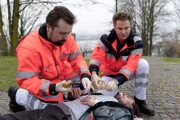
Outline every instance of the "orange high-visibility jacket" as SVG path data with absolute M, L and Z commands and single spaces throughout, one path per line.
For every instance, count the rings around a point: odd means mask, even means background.
M 19 86 L 29 91 L 35 95 L 35 96 L 44 101 L 49 102 L 59 102 L 63 101 L 63 95 L 60 91 L 60 93 L 55 93 L 54 91 L 50 91 L 52 88 L 55 89 L 55 84 L 65 79 L 73 77 L 75 73 L 78 74 L 80 78 L 85 77 L 83 76 L 90 77 L 90 73 L 88 69 L 87 65 L 78 46 L 75 41 L 72 35 L 69 35 L 66 42 L 61 46 L 57 46 L 45 39 L 41 36 L 39 34 L 39 29 L 32 32 L 23 39 L 18 46 L 16 50 L 18 61 L 17 82 Z
M 90 60 L 90 64 L 89 68 L 92 73 L 94 71 L 98 73 L 100 67 L 100 69 L 102 73 L 102 75 L 107 76 L 114 76 L 120 73 L 124 75 L 129 79 L 130 77 L 134 72 L 137 66 L 139 60 L 142 54 L 142 48 L 143 46 L 141 38 L 131 32 L 129 36 L 125 41 L 125 43 L 119 51 L 117 51 L 117 45 L 118 45 L 116 32 L 113 29 L 108 37 L 106 34 L 105 34 L 101 36 L 101 39 L 97 44 L 92 54 L 92 56 Z

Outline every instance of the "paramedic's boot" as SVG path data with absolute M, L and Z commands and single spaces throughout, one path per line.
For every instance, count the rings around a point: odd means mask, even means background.
M 146 101 L 144 100 L 140 100 L 135 97 L 134 98 L 135 102 L 138 106 L 141 113 L 152 116 L 155 115 L 155 111 L 154 110 L 151 106 L 147 105 Z
M 22 106 L 17 104 L 15 96 L 16 96 L 16 93 L 19 88 L 17 87 L 13 87 L 11 86 L 8 90 L 8 95 L 10 98 L 9 106 L 10 110 L 12 110 L 14 112 L 25 111 L 25 108 Z

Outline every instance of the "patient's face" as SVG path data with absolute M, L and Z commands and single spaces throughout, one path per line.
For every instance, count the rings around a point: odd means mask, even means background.
M 120 94 L 116 96 L 116 99 L 121 103 L 125 105 L 130 108 L 131 106 L 132 108 L 132 104 L 134 103 L 134 101 L 131 97 L 124 93 L 118 93 Z

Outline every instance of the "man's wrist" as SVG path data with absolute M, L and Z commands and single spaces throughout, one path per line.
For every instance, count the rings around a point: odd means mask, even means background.
M 51 84 L 49 87 L 49 94 L 53 95 L 57 95 L 58 93 L 56 90 L 56 84 Z
M 99 67 L 96 65 L 93 64 L 89 66 L 89 70 L 92 75 L 92 72 L 96 72 L 97 75 L 99 71 Z
M 85 73 L 84 72 L 81 76 L 81 79 L 86 78 L 88 78 L 90 81 L 91 77 L 89 74 Z
M 118 73 L 115 78 L 119 81 L 119 79 L 123 79 L 124 81 L 128 81 L 128 78 L 124 75 L 120 73 Z
M 100 107 L 104 105 L 104 102 L 101 101 L 97 103 L 93 106 L 91 108 L 92 111 L 95 110 L 95 109 Z
M 127 77 L 120 73 L 115 76 L 117 77 L 115 77 L 118 82 L 118 86 L 121 85 L 126 81 L 128 81 Z
M 96 71 L 92 71 L 92 75 L 97 74 Z

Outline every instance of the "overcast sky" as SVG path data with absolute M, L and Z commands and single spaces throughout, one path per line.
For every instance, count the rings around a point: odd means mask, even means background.
M 70 6 L 67 7 L 77 16 L 78 22 L 74 25 L 73 32 L 77 33 L 78 34 L 84 34 L 82 33 L 89 34 L 94 34 L 98 33 L 101 34 L 108 31 L 113 27 L 111 23 L 112 19 L 113 13 L 111 10 L 110 12 L 110 7 L 111 7 L 114 8 L 115 4 L 115 0 L 99 0 L 97 1 L 106 5 L 101 5 L 88 6 L 88 10 L 87 8 L 82 8 Z M 165 23 L 164 22 L 160 20 L 160 22 L 158 25 L 161 29 L 160 28 L 160 32 L 173 32 L 179 25 L 178 23 L 177 25 L 176 19 L 172 16 L 166 18 L 170 20 L 169 21 Z M 170 4 L 167 5 L 165 9 L 168 10 L 169 13 L 172 14 L 174 13 L 174 7 L 171 2 Z M 78 1 L 82 1 L 80 0 L 75 0 Z M 110 6 L 109 8 L 106 6 Z
M 76 16 L 78 21 L 77 22 L 74 26 L 72 31 L 78 35 L 86 34 L 102 34 L 109 31 L 113 27 L 111 23 L 113 14 L 112 9 L 114 9 L 115 4 L 115 0 L 96 0 L 101 3 L 103 4 L 89 5 L 87 3 L 86 7 L 80 7 L 72 5 L 74 2 L 74 4 L 78 2 L 80 3 L 87 0 L 66 0 L 70 3 L 63 2 L 63 5 L 70 9 L 75 15 Z M 175 28 L 179 28 L 180 24 L 176 22 L 176 18 L 175 18 L 172 16 L 166 18 L 170 20 L 167 22 L 160 20 L 160 23 L 157 25 L 161 28 L 160 31 L 163 32 L 170 32 L 174 30 Z M 51 6 L 50 4 L 49 9 L 47 9 L 43 10 L 43 13 L 46 13 L 42 15 L 36 24 L 37 24 L 39 28 L 39 24 L 41 24 L 45 22 L 45 18 L 47 14 L 54 6 Z M 173 6 L 170 4 L 166 7 L 168 11 L 172 12 L 170 14 L 176 13 L 172 10 L 174 10 Z M 6 0 L 0 0 L 2 5 L 6 3 Z M 3 13 L 6 14 L 8 13 Z
M 108 5 L 113 7 L 115 3 L 114 4 L 114 0 L 98 0 L 98 1 L 103 3 L 107 5 L 99 5 L 89 6 L 87 7 L 89 8 L 81 8 L 71 7 L 73 6 L 67 7 L 76 15 L 78 22 L 74 25 L 73 32 L 78 33 L 90 33 L 105 32 L 112 28 L 112 24 L 110 24 L 111 20 L 112 20 L 113 12 L 110 11 L 109 7 L 105 6 Z

